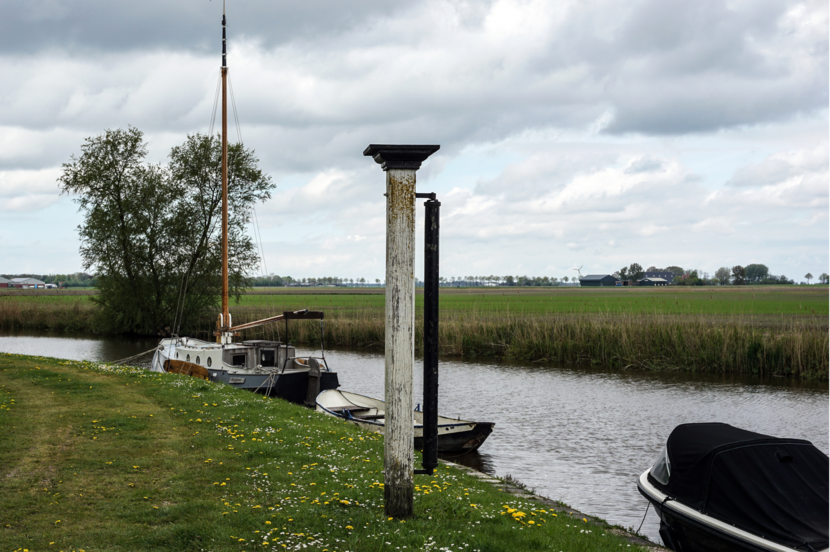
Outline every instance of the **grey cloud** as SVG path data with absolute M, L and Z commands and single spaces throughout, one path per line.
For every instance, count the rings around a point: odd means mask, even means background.
M 0 24 L 0 48 L 3 52 L 30 53 L 52 48 L 67 51 L 185 50 L 202 53 L 217 52 L 221 33 L 222 1 L 210 2 L 203 0 L 116 2 L 105 0 L 65 1 L 53 0 L 32 0 L 23 2 L 6 2 L 3 8 L 4 14 Z M 232 39 L 246 36 L 260 41 L 268 47 L 311 35 L 321 39 L 343 33 L 372 21 L 395 16 L 408 9 L 407 3 L 392 3 L 381 0 L 351 0 L 347 2 L 332 2 L 325 0 L 283 1 L 250 0 L 243 3 L 231 0 L 227 4 L 229 32 Z
M 632 162 L 625 171 L 626 174 L 632 174 L 654 172 L 664 170 L 663 162 L 658 159 L 650 157 L 643 157 Z

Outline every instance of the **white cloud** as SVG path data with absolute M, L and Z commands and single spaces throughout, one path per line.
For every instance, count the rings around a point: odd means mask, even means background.
M 254 2 L 231 9 L 229 60 L 243 138 L 280 186 L 271 202 L 257 207 L 270 270 L 302 276 L 322 273 L 368 277 L 361 266 L 382 274 L 384 238 L 383 172 L 361 153 L 368 143 L 440 143 L 441 148 L 418 173 L 419 189 L 438 192 L 443 204 L 444 273 L 566 271 L 578 263 L 597 273 L 627 263 L 709 266 L 740 255 L 777 259 L 815 259 L 827 266 L 828 152 L 828 6 L 823 2 L 703 1 L 671 4 L 661 0 L 548 2 L 540 0 L 426 0 L 398 5 L 368 0 L 345 3 L 316 0 L 304 3 Z M 159 161 L 190 132 L 207 132 L 218 74 L 219 5 L 188 0 L 164 7 L 152 0 L 127 6 L 95 0 L 71 10 L 21 2 L 0 25 L 0 69 L 6 77 L 0 95 L 0 210 L 36 215 L 72 206 L 57 200 L 56 173 L 89 135 L 131 124 L 146 132 L 152 161 Z

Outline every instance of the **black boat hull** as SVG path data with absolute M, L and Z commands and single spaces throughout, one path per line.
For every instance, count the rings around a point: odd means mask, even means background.
M 665 546 L 677 552 L 792 552 L 793 548 L 788 548 L 758 536 L 742 531 L 690 508 L 667 497 L 649 483 L 647 470 L 638 479 L 638 490 L 651 504 L 660 517 L 660 535 Z
M 231 386 L 260 394 L 269 397 L 275 397 L 299 404 L 304 404 L 307 397 L 309 381 L 308 371 L 287 371 L 270 376 L 264 375 L 248 375 L 242 376 L 222 371 L 212 371 L 210 380 L 225 383 Z M 320 391 L 339 388 L 339 380 L 336 372 L 323 371 L 320 375 Z
M 495 424 L 487 422 L 476 422 L 474 428 L 468 431 L 441 434 L 442 427 L 438 427 L 437 452 L 443 454 L 462 454 L 477 450 L 484 442 L 491 433 Z M 418 450 L 423 450 L 423 437 L 416 436 L 414 440 L 414 448 Z

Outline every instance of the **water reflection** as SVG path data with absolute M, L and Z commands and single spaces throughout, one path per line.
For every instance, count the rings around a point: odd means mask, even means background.
M 808 439 L 824 452 L 828 452 L 828 385 L 810 386 L 790 379 L 692 375 L 674 372 L 661 373 L 544 366 L 530 364 L 442 360 L 440 367 L 439 410 L 443 415 L 496 423 L 495 430 L 478 452 L 450 459 L 490 474 L 515 477 L 537 492 L 618 525 L 637 528 L 647 505 L 636 489 L 636 478 L 656 457 L 671 430 L 680 423 L 719 421 L 762 433 Z M 111 361 L 153 348 L 155 340 L 38 337 L 20 335 L 0 337 L 0 351 L 65 358 Z M 375 397 L 383 397 L 384 356 L 350 351 L 328 351 L 327 358 L 339 373 L 342 389 Z M 641 531 L 657 542 L 659 521 L 652 510 Z M 415 383 L 416 403 L 422 395 L 421 364 L 417 362 Z

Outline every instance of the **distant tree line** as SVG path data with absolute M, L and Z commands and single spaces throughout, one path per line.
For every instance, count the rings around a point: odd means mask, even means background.
M 578 278 L 565 276 L 561 278 L 550 276 L 509 275 L 505 276 L 486 275 L 476 276 L 471 275 L 460 277 L 439 277 L 440 285 L 446 287 L 460 287 L 531 286 L 552 286 L 565 285 L 569 282 L 577 282 Z M 298 287 L 321 286 L 354 287 L 377 287 L 383 285 L 380 279 L 369 280 L 365 278 L 315 277 L 297 278 L 273 274 L 266 276 L 258 276 L 251 279 L 253 287 Z M 417 285 L 422 285 L 421 281 L 416 278 Z
M 770 285 L 785 284 L 792 285 L 796 282 L 785 275 L 773 275 L 765 264 L 751 264 L 744 266 L 738 265 L 731 267 L 720 267 L 713 274 L 697 269 L 687 269 L 677 266 L 670 266 L 663 268 L 652 266 L 645 270 L 637 263 L 632 263 L 629 267 L 623 267 L 612 275 L 622 280 L 636 281 L 642 278 L 646 272 L 672 272 L 671 283 L 675 285 L 697 286 L 710 285 Z M 827 273 L 822 273 L 819 277 L 819 283 L 828 284 L 830 277 Z M 809 273 L 803 276 L 808 283 L 815 277 Z
M 622 280 L 635 281 L 641 279 L 646 272 L 669 272 L 673 274 L 672 283 L 676 285 L 696 286 L 711 285 L 758 285 L 795 284 L 794 280 L 788 278 L 784 275 L 770 275 L 768 267 L 762 264 L 751 264 L 746 266 L 722 267 L 716 270 L 713 275 L 698 269 L 687 270 L 677 266 L 662 268 L 651 266 L 644 270 L 637 262 L 629 266 L 619 270 L 612 275 Z M 439 277 L 440 284 L 445 287 L 489 287 L 502 286 L 531 287 L 572 285 L 578 282 L 578 277 L 564 277 L 515 275 L 499 276 L 491 276 Z M 324 286 L 347 287 L 378 287 L 384 284 L 380 279 L 371 280 L 364 278 L 345 278 L 330 276 L 297 278 L 272 274 L 250 278 L 253 287 L 305 287 Z M 33 274 L 1 275 L 8 279 L 22 277 L 33 278 L 65 287 L 95 287 L 95 276 L 80 272 L 73 274 L 43 275 Z M 818 283 L 825 284 L 830 283 L 830 276 L 823 272 L 818 278 Z M 815 277 L 809 273 L 804 278 L 808 283 Z M 416 279 L 418 285 L 423 283 Z

